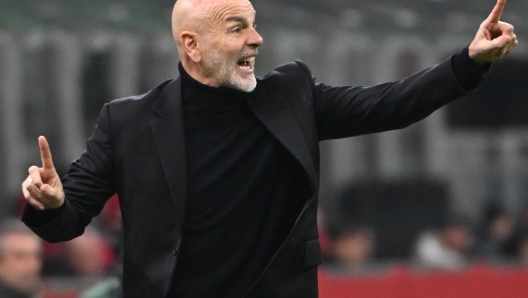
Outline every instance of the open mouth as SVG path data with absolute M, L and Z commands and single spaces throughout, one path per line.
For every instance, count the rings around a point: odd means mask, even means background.
M 237 64 L 242 70 L 249 71 L 253 71 L 255 62 L 255 56 L 251 56 L 253 57 L 249 57 L 239 60 Z

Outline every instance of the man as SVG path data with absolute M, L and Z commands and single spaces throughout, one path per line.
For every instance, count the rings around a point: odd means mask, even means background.
M 81 158 L 72 164 L 68 173 L 61 181 L 54 170 L 49 145 L 44 137 L 39 138 L 43 167 L 30 167 L 30 174 L 22 186 L 28 204 L 22 220 L 47 241 L 65 241 L 80 235 L 93 217 L 100 212 L 107 198 L 118 192 L 124 225 L 123 292 L 128 297 L 317 297 L 317 266 L 321 261 L 316 221 L 319 174 L 319 141 L 402 128 L 422 119 L 443 105 L 475 88 L 480 82 L 489 62 L 510 52 L 518 44 L 512 26 L 498 21 L 506 1 L 499 0 L 491 15 L 482 25 L 470 46 L 443 63 L 401 81 L 370 87 L 333 87 L 315 83 L 306 65 L 299 61 L 281 66 L 262 79 L 255 79 L 254 64 L 262 39 L 255 29 L 255 11 L 248 0 L 178 0 L 173 11 L 173 32 L 180 57 L 180 78 L 163 83 L 144 95 L 115 101 L 103 107 L 95 130 Z
M 460 215 L 449 217 L 438 229 L 425 231 L 418 237 L 415 245 L 414 258 L 418 266 L 425 268 L 456 270 L 464 268 L 469 264 L 471 248 L 473 244 L 473 232 L 467 219 Z
M 15 219 L 9 219 L 3 221 L 0 227 L 0 297 L 5 298 L 26 298 L 35 297 L 40 287 L 40 273 L 42 265 L 41 252 L 41 240 L 25 226 L 19 221 Z

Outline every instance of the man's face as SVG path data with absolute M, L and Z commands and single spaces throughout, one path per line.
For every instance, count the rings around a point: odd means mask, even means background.
M 31 293 L 39 286 L 40 274 L 42 264 L 41 257 L 41 243 L 38 238 L 30 234 L 12 233 L 4 236 L 2 243 L 2 252 L 0 256 L 0 278 L 5 283 L 22 292 Z
M 262 38 L 255 29 L 255 12 L 253 7 L 249 1 L 243 0 L 228 0 L 212 7 L 208 12 L 208 17 L 209 23 L 206 27 L 206 32 L 203 37 L 203 42 L 205 46 L 202 52 L 202 62 L 203 75 L 207 78 L 213 79 L 213 86 L 233 88 L 240 91 L 249 92 L 253 91 L 256 86 L 256 80 L 254 74 L 255 57 L 258 53 L 257 49 L 262 43 Z

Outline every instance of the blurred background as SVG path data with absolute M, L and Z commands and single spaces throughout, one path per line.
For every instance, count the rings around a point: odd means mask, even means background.
M 417 277 L 411 272 L 431 269 L 458 273 L 458 278 L 442 274 L 445 283 L 468 282 L 474 277 L 481 285 L 482 264 L 486 264 L 485 274 L 488 282 L 507 277 L 510 282 L 527 275 L 528 258 L 528 46 L 527 0 L 509 0 L 501 20 L 514 24 L 520 44 L 512 54 L 494 63 L 479 90 L 436 112 L 425 120 L 403 130 L 321 143 L 322 157 L 320 205 L 320 223 L 322 247 L 325 257 L 321 282 L 321 297 L 349 297 L 330 290 L 340 288 L 334 283 L 346 280 L 342 286 L 357 293 L 364 287 L 370 293 L 389 275 L 405 276 L 416 284 L 439 280 L 437 275 L 422 274 Z M 146 92 L 163 80 L 178 77 L 178 57 L 171 33 L 170 20 L 174 0 L 0 0 L 0 178 L 4 190 L 0 199 L 0 218 L 19 217 L 24 203 L 20 196 L 20 187 L 29 166 L 40 163 L 37 137 L 44 134 L 50 143 L 56 167 L 64 174 L 69 163 L 81 154 L 103 104 L 117 98 Z M 495 0 L 254 0 L 259 33 L 265 38 L 257 62 L 257 74 L 262 76 L 277 65 L 300 59 L 307 63 L 318 81 L 331 85 L 369 85 L 402 78 L 448 58 L 470 43 L 480 24 L 489 15 Z M 113 198 L 84 239 L 72 244 L 44 245 L 43 273 L 48 297 L 70 297 L 101 278 L 119 275 L 120 231 L 119 205 Z M 426 297 L 406 292 L 399 296 L 390 285 L 384 284 L 384 289 L 392 289 L 392 295 L 376 297 Z M 78 260 L 101 260 L 94 270 L 92 261 L 82 265 Z M 484 290 L 478 297 L 486 297 L 494 291 Z M 528 294 L 528 288 L 508 287 Z M 77 250 L 89 254 L 69 256 Z M 510 294 L 502 297 L 527 297 Z

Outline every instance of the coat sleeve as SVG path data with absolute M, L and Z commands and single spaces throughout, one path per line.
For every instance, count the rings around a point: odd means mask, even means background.
M 38 235 L 49 242 L 67 241 L 83 234 L 85 227 L 91 222 L 92 218 L 100 213 L 107 199 L 115 193 L 114 174 L 113 148 L 111 138 L 111 124 L 108 105 L 105 105 L 100 114 L 94 131 L 86 146 L 86 150 L 79 159 L 72 163 L 67 173 L 62 179 L 65 196 L 65 204 L 57 210 L 45 211 L 38 211 L 28 204 L 25 209 L 21 220 Z
M 448 59 L 439 64 L 414 74 L 404 79 L 368 87 L 335 87 L 322 84 L 316 84 L 309 70 L 302 62 L 298 62 L 312 81 L 312 90 L 317 127 L 320 140 L 340 138 L 404 128 L 426 117 L 439 108 L 457 98 L 464 96 L 466 92 L 458 82 L 452 70 L 451 59 Z

